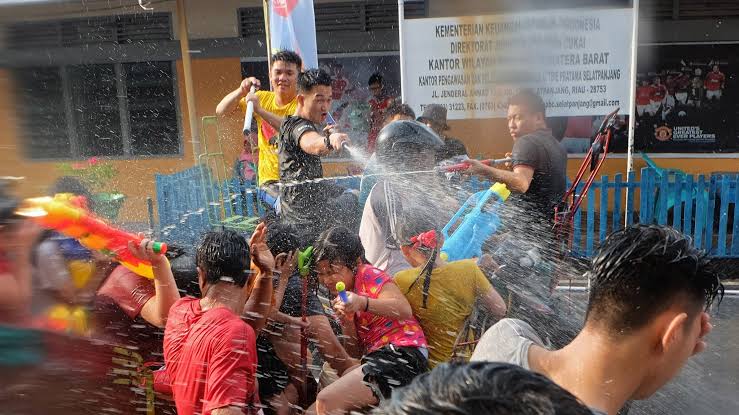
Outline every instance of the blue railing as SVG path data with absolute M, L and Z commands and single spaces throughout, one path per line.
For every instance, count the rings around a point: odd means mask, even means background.
M 626 223 L 647 223 L 668 224 L 691 236 L 697 246 L 717 257 L 739 257 L 739 212 L 737 208 L 739 173 L 693 176 L 681 172 L 650 168 L 643 168 L 638 182 L 632 172 L 628 179 L 622 174 L 603 176 L 594 183 L 586 200 L 575 216 L 572 243 L 572 255 L 587 257 L 593 255 L 599 244 L 610 232 L 623 228 Z M 204 231 L 222 226 L 227 227 L 244 218 L 264 215 L 264 208 L 260 203 L 253 187 L 241 185 L 236 179 L 214 184 L 206 167 L 197 166 L 173 175 L 156 175 L 159 224 L 162 239 L 183 244 L 194 244 Z M 465 186 L 469 192 L 480 190 L 490 184 L 472 178 Z M 359 178 L 340 178 L 337 183 L 348 188 L 359 188 Z

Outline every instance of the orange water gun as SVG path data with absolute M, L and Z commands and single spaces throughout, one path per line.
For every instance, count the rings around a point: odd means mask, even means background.
M 135 257 L 128 249 L 128 242 L 139 244 L 143 238 L 133 234 L 114 228 L 95 216 L 86 209 L 86 201 L 84 197 L 67 194 L 58 194 L 53 197 L 43 197 L 26 199 L 22 208 L 16 212 L 20 215 L 29 217 L 45 228 L 52 229 L 65 235 L 76 239 L 86 248 L 97 251 L 109 256 L 136 274 L 153 280 L 153 270 L 150 262 Z M 167 244 L 155 241 L 152 247 L 154 252 L 164 254 L 167 250 Z

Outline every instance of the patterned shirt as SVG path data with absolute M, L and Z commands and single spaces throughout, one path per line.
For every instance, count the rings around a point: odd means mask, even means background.
M 364 348 L 365 353 L 370 353 L 390 344 L 397 347 L 427 347 L 426 339 L 420 325 L 415 318 L 404 320 L 397 320 L 367 312 L 360 311 L 356 313 L 355 322 L 357 334 Z M 360 266 L 355 277 L 354 292 L 359 295 L 366 296 L 371 299 L 377 299 L 385 284 L 389 283 L 394 284 L 392 277 L 380 270 L 370 265 L 365 264 Z

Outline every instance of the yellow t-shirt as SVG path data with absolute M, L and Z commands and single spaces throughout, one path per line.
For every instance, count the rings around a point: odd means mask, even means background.
M 449 263 L 432 271 L 427 308 L 423 308 L 423 277 L 422 275 L 409 291 L 409 287 L 419 275 L 420 268 L 407 269 L 397 273 L 394 278 L 396 283 L 411 305 L 414 314 L 423 329 L 429 346 L 429 367 L 433 368 L 438 364 L 451 360 L 455 340 L 463 328 L 466 318 L 472 313 L 477 296 L 488 292 L 493 289 L 490 283 L 481 271 L 474 260 L 462 260 Z
M 279 180 L 279 171 L 276 140 L 280 131 L 274 128 L 260 117 L 255 114 L 254 116 L 257 122 L 259 158 L 258 163 L 258 184 L 261 185 L 268 181 L 275 181 Z M 262 108 L 270 112 L 283 117 L 290 115 L 294 115 L 297 105 L 297 99 L 295 98 L 289 103 L 283 106 L 278 106 L 275 101 L 276 96 L 274 92 L 268 91 L 257 91 L 257 95 Z M 239 102 L 239 108 L 245 111 L 246 106 L 244 97 Z

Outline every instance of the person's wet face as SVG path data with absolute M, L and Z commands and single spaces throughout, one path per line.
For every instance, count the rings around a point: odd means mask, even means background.
M 531 133 L 541 128 L 544 123 L 544 116 L 541 112 L 533 113 L 523 106 L 517 105 L 509 105 L 507 117 L 509 132 L 513 139 L 513 140 Z
M 336 283 L 342 281 L 345 285 L 347 290 L 352 290 L 354 283 L 354 272 L 346 266 L 342 264 L 332 263 L 327 260 L 321 260 L 316 263 L 315 269 L 320 283 L 328 288 L 328 289 L 333 296 L 337 296 L 336 287 L 335 289 Z
M 332 90 L 330 86 L 322 85 L 316 85 L 307 92 L 300 95 L 302 98 L 302 105 L 304 109 L 302 116 L 317 124 L 321 124 L 325 122 L 329 110 L 331 106 L 332 98 Z
M 272 65 L 270 77 L 274 91 L 280 94 L 285 94 L 294 96 L 297 92 L 297 78 L 299 71 L 299 69 L 296 64 L 282 61 L 274 61 Z
M 379 83 L 374 83 L 369 85 L 369 89 L 373 97 L 378 98 L 382 96 L 383 89 L 383 85 L 382 84 L 378 82 Z
M 718 73 L 719 71 L 719 67 L 718 65 L 714 65 L 713 68 L 713 72 Z

